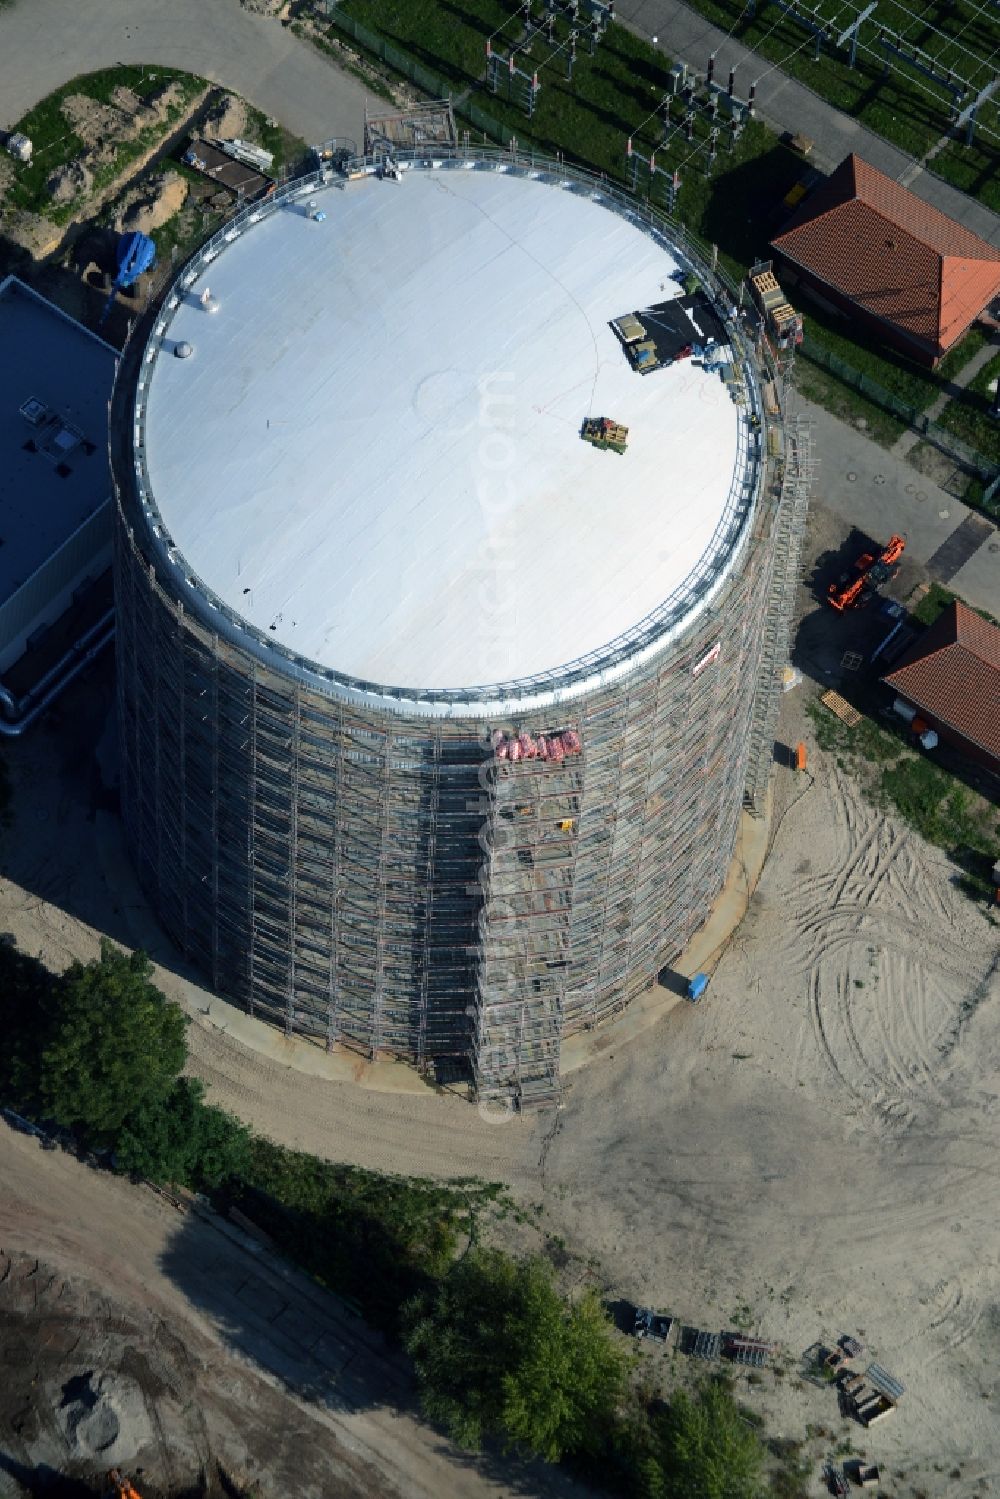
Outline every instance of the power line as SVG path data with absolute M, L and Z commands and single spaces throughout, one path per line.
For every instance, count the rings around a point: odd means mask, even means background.
M 638 138 L 642 131 L 652 119 L 658 118 L 664 104 L 671 96 L 667 93 L 650 114 L 636 127 L 632 131 L 633 138 Z M 755 0 L 744 0 L 743 8 L 724 39 L 726 41 L 730 40 L 736 27 Z M 780 10 L 775 19 L 760 40 L 765 41 L 782 19 Z M 710 55 L 714 57 L 723 44 L 719 44 Z M 704 34 L 706 38 L 710 33 L 706 30 Z M 657 149 L 663 149 L 661 144 Z

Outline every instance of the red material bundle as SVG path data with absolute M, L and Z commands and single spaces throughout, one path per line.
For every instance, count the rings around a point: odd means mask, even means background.
M 517 740 L 521 748 L 522 754 L 525 759 L 532 759 L 537 756 L 538 750 L 536 741 L 528 734 L 522 733 Z
M 545 735 L 539 735 L 537 742 L 538 757 L 544 760 L 548 760 L 550 756 L 550 750 L 549 741 Z
M 557 762 L 561 762 L 564 757 L 564 751 L 561 737 L 556 735 L 551 737 L 549 741 L 549 758 Z
M 566 730 L 561 736 L 562 744 L 566 753 L 571 754 L 579 754 L 582 748 L 582 744 L 579 734 L 574 730 Z

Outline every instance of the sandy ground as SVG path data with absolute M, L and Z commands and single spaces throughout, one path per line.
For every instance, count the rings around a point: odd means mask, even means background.
M 810 743 L 810 773 L 778 769 L 771 853 L 750 908 L 699 1007 L 680 1006 L 636 1040 L 612 1040 L 600 1059 L 571 1076 L 562 1110 L 494 1124 L 454 1096 L 376 1093 L 299 1072 L 251 1051 L 203 1018 L 190 1029 L 191 1063 L 212 1096 L 276 1139 L 340 1160 L 416 1174 L 476 1174 L 509 1182 L 524 1201 L 545 1203 L 544 1227 L 563 1239 L 580 1276 L 595 1279 L 610 1296 L 646 1301 L 711 1330 L 743 1322 L 782 1344 L 781 1371 L 744 1387 L 775 1433 L 802 1440 L 817 1466 L 839 1446 L 883 1463 L 885 1493 L 939 1499 L 1000 1493 L 1000 1402 L 995 1381 L 1000 1339 L 1000 1193 L 996 1153 L 1000 1138 L 1000 929 L 954 885 L 946 857 L 866 802 L 833 757 L 815 749 L 803 709 L 810 683 L 785 699 L 781 739 Z M 107 665 L 32 740 L 9 749 L 17 812 L 3 845 L 0 927 L 54 966 L 95 953 L 101 930 L 128 943 L 146 915 L 114 852 L 114 820 L 104 803 L 92 756 L 111 701 Z M 804 1349 L 852 1333 L 907 1387 L 899 1413 L 867 1432 L 838 1414 L 835 1392 L 801 1377 Z M 191 1006 L 189 975 L 161 968 L 159 982 Z M 669 1354 L 660 1366 L 671 1379 L 687 1362 Z M 823 541 L 818 514 L 813 550 Z
M 792 1367 L 812 1342 L 855 1334 L 908 1388 L 899 1414 L 868 1432 L 839 1418 L 834 1395 L 795 1381 L 747 1388 L 777 1433 L 799 1437 L 807 1424 L 822 1424 L 928 1494 L 992 1493 L 1000 1479 L 996 1361 L 998 1333 L 997 1146 L 999 1039 L 996 931 L 950 886 L 947 861 L 860 803 L 837 768 L 818 762 L 814 781 L 785 817 L 747 919 L 716 974 L 704 1008 L 676 1012 L 654 1044 L 636 1046 L 575 1080 L 546 1159 L 546 1202 L 570 1243 L 586 1243 L 624 1292 L 714 1329 L 744 1320 L 786 1345 Z

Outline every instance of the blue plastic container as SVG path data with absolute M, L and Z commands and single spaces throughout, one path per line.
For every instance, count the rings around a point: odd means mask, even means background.
M 709 980 L 708 975 L 702 973 L 698 973 L 691 978 L 688 984 L 687 993 L 688 1000 L 693 1003 L 697 1003 L 701 998 L 707 988 Z

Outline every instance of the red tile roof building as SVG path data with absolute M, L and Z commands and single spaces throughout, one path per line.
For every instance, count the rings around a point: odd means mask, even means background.
M 852 153 L 806 201 L 772 243 L 773 251 L 805 281 L 838 308 L 860 319 L 895 346 L 922 363 L 935 364 L 1000 292 L 1000 251 Z
M 893 672 L 882 679 L 898 696 L 917 708 L 919 715 L 945 739 L 977 761 L 1000 774 L 1000 629 L 957 600 L 946 610 L 904 656 Z

